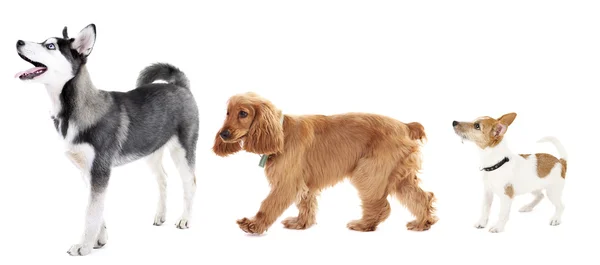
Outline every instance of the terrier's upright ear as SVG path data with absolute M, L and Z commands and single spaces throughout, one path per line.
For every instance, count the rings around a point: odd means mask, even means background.
M 81 56 L 87 57 L 91 52 L 93 48 L 96 38 L 96 28 L 94 24 L 90 24 L 80 31 L 78 35 L 74 40 L 71 47 L 78 52 Z
M 498 121 L 495 125 L 492 131 L 493 136 L 496 137 L 500 137 L 504 135 L 509 127 L 515 119 L 517 114 L 513 112 L 504 115 L 498 119 Z
M 505 125 L 499 122 L 495 124 L 493 129 L 492 130 L 492 135 L 494 138 L 501 137 L 506 133 L 508 126 Z
M 499 122 L 507 126 L 511 125 L 512 123 L 515 119 L 517 115 L 516 113 L 512 112 L 510 113 L 508 113 L 502 116 L 498 119 Z

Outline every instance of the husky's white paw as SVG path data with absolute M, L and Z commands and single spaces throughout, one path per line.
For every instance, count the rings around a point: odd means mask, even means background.
M 533 209 L 534 208 L 529 205 L 527 205 L 523 206 L 523 207 L 519 209 L 519 212 L 531 212 Z
M 72 246 L 67 253 L 72 256 L 83 256 L 87 255 L 91 252 L 92 248 L 92 247 L 88 245 L 76 244 Z
M 189 220 L 185 218 L 181 218 L 176 224 L 176 227 L 179 229 L 188 229 L 189 227 Z
M 489 232 L 492 233 L 498 233 L 503 232 L 504 229 L 502 227 L 494 226 L 490 228 Z
M 165 213 L 162 213 L 160 212 L 156 214 L 153 225 L 156 226 L 161 226 L 166 220 Z
M 106 231 L 106 226 L 103 226 L 100 232 L 93 248 L 95 249 L 99 249 L 103 247 L 106 245 L 108 238 L 107 229 Z
M 553 226 L 557 226 L 561 224 L 561 220 L 559 219 L 554 218 L 550 221 L 550 225 Z

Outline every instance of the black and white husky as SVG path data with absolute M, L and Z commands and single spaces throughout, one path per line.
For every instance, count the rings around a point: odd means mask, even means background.
M 175 227 L 182 229 L 188 228 L 196 186 L 195 175 L 195 151 L 198 137 L 199 121 L 197 105 L 189 87 L 189 82 L 183 72 L 170 64 L 154 64 L 142 70 L 137 80 L 137 88 L 127 92 L 112 92 L 100 90 L 95 87 L 86 68 L 87 59 L 93 48 L 96 37 L 96 26 L 90 23 L 74 38 L 68 37 L 67 28 L 62 29 L 63 38 L 51 37 L 40 43 L 19 40 L 16 46 L 19 56 L 35 67 L 17 74 L 20 79 L 44 84 L 52 102 L 51 116 L 55 127 L 65 146 L 65 154 L 80 170 L 90 191 L 83 236 L 80 242 L 69 249 L 69 255 L 88 255 L 93 248 L 100 248 L 107 243 L 106 225 L 103 216 L 105 194 L 112 168 L 144 157 L 158 180 L 160 194 L 154 225 L 161 225 L 165 222 L 166 204 L 166 177 L 162 164 L 163 151 L 168 148 L 182 178 L 184 193 L 184 212 Z M 157 80 L 163 80 L 169 83 L 152 83 Z

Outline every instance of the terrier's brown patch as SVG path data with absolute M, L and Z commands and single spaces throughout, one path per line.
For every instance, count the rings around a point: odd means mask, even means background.
M 526 159 L 532 154 L 519 154 L 520 156 Z
M 505 191 L 504 193 L 510 198 L 512 199 L 514 196 L 514 190 L 512 184 L 507 184 L 504 189 Z
M 566 160 L 561 158 L 559 161 L 560 162 L 562 166 L 561 175 L 563 179 L 566 177 L 567 166 L 567 162 Z
M 537 171 L 539 178 L 543 178 L 550 174 L 550 173 L 552 169 L 559 161 L 557 158 L 552 155 L 545 153 L 537 153 L 536 155 L 535 153 L 537 160 Z

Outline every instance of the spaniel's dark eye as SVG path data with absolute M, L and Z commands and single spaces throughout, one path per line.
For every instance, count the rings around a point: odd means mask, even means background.
M 239 113 L 239 117 L 242 118 L 246 118 L 248 114 L 248 113 L 244 111 L 240 111 Z
M 229 116 L 229 112 L 228 111 L 226 115 Z
M 474 127 L 476 130 L 480 130 L 480 124 L 479 123 L 475 123 L 474 126 Z

